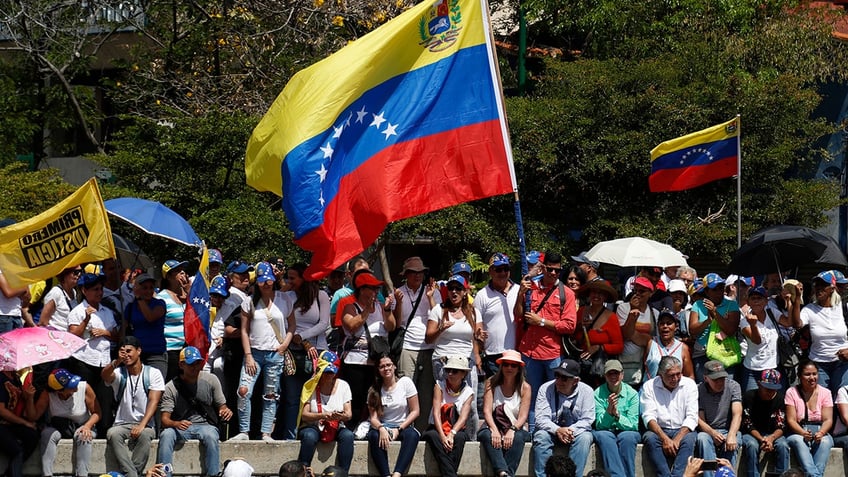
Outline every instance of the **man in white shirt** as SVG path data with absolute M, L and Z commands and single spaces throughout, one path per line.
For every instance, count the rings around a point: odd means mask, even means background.
M 136 477 L 143 475 L 149 456 L 151 442 L 155 436 L 153 419 L 165 387 L 164 379 L 160 371 L 150 366 L 143 365 L 140 359 L 142 349 L 140 341 L 132 336 L 127 336 L 122 341 L 119 348 L 119 358 L 111 362 L 103 369 L 101 376 L 105 384 L 111 386 L 118 402 L 114 425 L 107 432 L 107 452 L 113 453 L 121 472 L 127 477 Z
M 393 311 L 398 329 L 405 328 L 403 349 L 397 363 L 399 371 L 412 379 L 419 392 L 419 403 L 431 403 L 435 382 L 432 366 L 434 345 L 425 343 L 426 328 L 431 308 L 441 301 L 441 296 L 431 283 L 424 283 L 425 273 L 428 269 L 420 257 L 409 257 L 404 261 L 402 274 L 405 279 L 405 284 L 397 288 L 394 293 L 397 304 Z M 428 413 L 423 411 L 416 422 L 416 427 L 420 432 L 427 428 Z
M 658 376 L 644 383 L 640 400 L 643 421 L 647 429 L 642 439 L 649 458 L 654 467 L 658 477 L 681 477 L 686 469 L 688 458 L 693 455 L 696 439 L 695 429 L 698 423 L 698 388 L 693 380 L 682 375 L 682 365 L 679 359 L 672 356 L 665 356 L 659 361 Z M 674 464 L 670 469 L 665 457 L 674 457 Z
M 490 259 L 488 272 L 490 276 L 490 280 L 487 286 L 480 290 L 475 296 L 473 305 L 481 317 L 482 321 L 476 328 L 475 337 L 485 344 L 485 358 L 482 366 L 487 377 L 493 376 L 498 370 L 497 360 L 501 358 L 504 349 L 515 349 L 517 345 L 513 311 L 518 295 L 518 287 L 510 278 L 510 262 L 509 257 L 501 253 L 494 253 Z

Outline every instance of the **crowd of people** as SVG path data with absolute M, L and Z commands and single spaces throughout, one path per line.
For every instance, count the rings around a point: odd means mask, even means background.
M 180 442 L 196 438 L 205 449 L 203 472 L 211 477 L 221 473 L 220 440 L 300 440 L 299 465 L 309 472 L 318 442 L 335 442 L 339 471 L 350 471 L 355 440 L 367 440 L 370 456 L 381 477 L 405 475 L 420 441 L 427 442 L 444 476 L 457 476 L 466 441 L 480 440 L 496 477 L 516 475 L 527 443 L 532 443 L 532 466 L 537 477 L 560 475 L 555 447 L 564 447 L 577 476 L 584 474 L 591 446 L 595 445 L 608 475 L 634 477 L 637 444 L 645 445 L 647 459 L 659 477 L 691 475 L 694 460 L 735 468 L 740 455 L 748 476 L 760 475 L 768 459 L 777 472 L 788 471 L 791 454 L 806 475 L 822 476 L 831 447 L 848 444 L 848 279 L 838 270 L 823 271 L 813 278 L 809 300 L 802 283 L 777 273 L 759 277 L 699 275 L 691 267 L 642 267 L 618 289 L 599 275 L 600 265 L 580 253 L 567 262 L 556 252 L 528 254 L 531 272 L 521 277 L 516 263 L 501 252 L 489 257 L 488 281 L 474 293 L 471 267 L 462 261 L 453 265 L 447 279 L 436 281 L 420 257 L 409 257 L 402 263 L 402 285 L 392 291 L 359 256 L 331 274 L 324 285 L 305 279 L 306 263 L 287 265 L 276 259 L 253 264 L 237 259 L 225 264 L 220 250 L 209 250 L 209 293 L 213 309 L 210 350 L 187 346 L 183 321 L 191 286 L 184 260 L 167 260 L 161 267 L 161 281 L 142 271 L 123 271 L 115 260 L 67 268 L 47 284 L 12 290 L 0 270 L 0 333 L 27 326 L 43 326 L 71 333 L 86 341 L 70 358 L 0 374 L 0 453 L 10 457 L 9 477 L 21 477 L 23 461 L 40 446 L 43 476 L 51 476 L 59 439 L 74 439 L 76 476 L 88 476 L 92 438 L 103 437 L 125 477 L 144 476 L 152 439 L 159 438 L 156 475 L 171 477 L 173 453 Z M 392 441 L 400 442 L 396 461 L 390 464 L 387 450 Z M 712 477 L 716 466 L 694 469 Z

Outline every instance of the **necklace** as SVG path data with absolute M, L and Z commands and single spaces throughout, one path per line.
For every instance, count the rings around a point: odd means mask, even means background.
M 133 377 L 131 374 L 129 377 L 131 393 L 131 396 L 135 396 L 135 395 L 137 391 L 139 382 L 141 378 L 142 374 L 140 371 L 133 382 Z
M 450 383 L 446 383 L 445 387 L 448 394 L 453 397 L 456 397 L 460 395 L 463 389 L 463 383 L 461 383 L 459 389 L 455 391 L 452 390 L 451 387 Z

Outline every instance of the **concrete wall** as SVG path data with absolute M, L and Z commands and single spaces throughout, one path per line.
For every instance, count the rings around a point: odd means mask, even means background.
M 286 461 L 297 459 L 300 443 L 293 441 L 281 441 L 270 443 L 259 441 L 230 441 L 221 444 L 221 461 L 238 457 L 243 458 L 254 467 L 257 475 L 277 475 L 280 465 Z M 197 441 L 190 441 L 174 453 L 174 474 L 182 476 L 202 476 L 200 447 Z M 466 445 L 459 476 L 488 476 L 494 475 L 484 451 L 477 442 L 470 442 Z M 426 445 L 422 441 L 407 476 L 441 476 L 438 466 Z M 376 475 L 376 469 L 369 461 L 366 441 L 356 441 L 355 453 L 350 475 Z M 72 460 L 72 441 L 62 440 L 54 467 L 54 475 L 73 475 Z M 97 475 L 117 468 L 113 464 L 107 464 L 105 457 L 106 441 L 98 438 L 94 443 L 91 473 Z M 318 472 L 335 463 L 335 445 L 320 443 L 312 464 L 313 469 Z M 825 476 L 834 477 L 846 475 L 842 449 L 833 449 L 831 453 Z M 28 476 L 41 476 L 40 457 L 37 451 L 25 464 L 24 474 Z M 517 477 L 531 476 L 531 447 L 527 444 Z M 653 477 L 654 473 L 641 452 L 637 452 L 637 475 Z M 603 466 L 593 448 L 585 471 Z M 394 463 L 399 447 L 399 443 L 393 443 L 389 452 L 390 464 Z M 149 461 L 149 466 L 156 462 L 156 440 Z M 5 461 L 1 461 L 0 468 L 5 468 Z

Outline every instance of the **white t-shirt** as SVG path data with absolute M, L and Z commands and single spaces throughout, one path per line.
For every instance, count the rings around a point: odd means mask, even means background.
M 43 301 L 45 305 L 51 301 L 55 302 L 55 309 L 48 325 L 63 331 L 68 331 L 68 316 L 71 310 L 77 306 L 76 297 L 72 298 L 58 285 L 51 288 L 45 296 Z
M 833 411 L 835 424 L 833 434 L 835 436 L 839 436 L 845 434 L 848 430 L 840 417 L 838 407 L 839 409 L 839 404 L 848 404 L 848 386 L 843 386 L 838 389 L 836 399 L 834 403 L 835 408 Z
M 260 299 L 257 304 L 250 322 L 249 339 L 251 348 L 264 351 L 275 351 L 281 344 L 278 340 L 274 329 L 268 321 L 273 320 L 277 325 L 281 337 L 284 337 L 287 331 L 287 318 L 291 312 L 291 304 L 284 292 L 277 291 L 268 308 L 265 307 L 264 300 Z M 242 302 L 242 310 L 250 315 L 253 304 L 252 298 Z
M 48 406 L 49 416 L 54 417 L 62 417 L 67 418 L 80 425 L 84 423 L 91 417 L 85 402 L 87 385 L 86 381 L 80 381 L 76 391 L 66 400 L 62 400 L 59 396 L 57 392 L 48 392 Z
M 95 328 L 108 330 L 114 332 L 119 328 L 110 309 L 100 304 L 96 312 L 92 314 L 82 337 L 86 340 L 86 346 L 74 352 L 73 357 L 92 366 L 99 367 L 105 367 L 111 360 L 110 352 L 111 348 L 111 343 L 107 337 L 95 337 L 91 335 L 91 330 Z M 85 319 L 87 306 L 91 306 L 84 299 L 81 303 L 72 309 L 68 316 L 68 325 L 81 325 Z
M 397 427 L 405 421 L 408 415 L 409 410 L 408 403 L 409 398 L 418 394 L 415 386 L 413 382 L 409 377 L 404 376 L 399 379 L 394 388 L 390 391 L 386 391 L 385 388 L 381 388 L 381 398 L 383 409 L 383 415 L 381 419 L 382 424 L 392 427 Z
M 759 371 L 777 368 L 777 349 L 778 331 L 767 313 L 764 322 L 757 322 L 757 326 L 761 339 L 761 344 L 756 344 L 746 337 L 747 347 L 747 351 L 744 358 L 743 364 L 748 370 Z M 747 320 L 743 317 L 740 321 L 740 329 L 748 328 L 750 326 Z M 775 321 L 779 316 L 779 314 L 775 314 Z M 772 309 L 772 314 L 776 311 Z
M 336 379 L 335 388 L 333 394 L 327 395 L 320 393 L 321 399 L 322 411 L 327 412 L 344 412 L 344 405 L 352 400 L 352 394 L 348 383 L 341 379 Z M 310 411 L 314 413 L 319 412 L 316 399 L 316 395 L 314 392 L 310 400 Z
M 398 288 L 403 295 L 399 320 L 397 327 L 406 327 L 406 332 L 404 336 L 404 349 L 415 351 L 426 349 L 433 349 L 435 345 L 425 343 L 426 325 L 430 311 L 430 303 L 426 293 L 426 289 L 421 289 L 426 285 L 422 284 L 417 290 L 413 291 L 406 284 Z M 419 292 L 422 292 L 421 300 L 416 310 L 415 316 L 410 319 L 410 314 L 418 296 Z M 441 302 L 441 296 L 438 290 L 434 294 L 434 298 L 437 304 Z M 409 322 L 407 326 L 407 319 Z
M 480 317 L 484 328 L 489 333 L 485 345 L 485 352 L 490 355 L 501 354 L 506 349 L 514 349 L 516 345 L 516 336 L 513 309 L 517 300 L 519 287 L 512 282 L 506 295 L 487 285 L 476 294 L 473 305 Z
M 112 381 L 111 386 L 113 393 L 119 401 L 116 413 L 115 424 L 139 423 L 144 416 L 148 402 L 148 396 L 144 389 L 143 382 L 143 372 L 144 365 L 142 365 L 142 369 L 138 376 L 133 376 L 128 374 L 123 396 L 119 398 L 117 394 L 119 386 L 121 370 L 116 368 L 113 372 L 114 381 Z M 165 383 L 161 373 L 158 369 L 149 366 L 149 390 L 165 392 Z M 154 423 L 152 418 L 146 427 L 153 427 Z
M 438 336 L 434 344 L 435 345 L 433 358 L 439 358 L 450 355 L 458 355 L 470 358 L 473 350 L 473 339 L 474 329 L 464 314 L 455 319 L 449 312 L 448 318 L 452 325 L 444 329 Z M 441 305 L 437 305 L 430 312 L 429 320 L 438 323 L 442 320 L 443 310 Z M 481 322 L 480 313 L 473 307 L 474 320 L 475 324 Z
M 306 313 L 302 313 L 299 307 L 295 307 L 296 334 L 299 334 L 302 338 L 310 341 L 318 350 L 327 350 L 326 331 L 329 327 L 330 321 L 330 298 L 324 290 L 319 290 L 317 299 Z M 294 292 L 290 292 L 289 298 L 293 307 L 296 300 Z
M 840 349 L 848 348 L 848 330 L 844 321 L 841 306 L 823 307 L 815 303 L 810 303 L 801 310 L 800 317 L 803 325 L 810 325 L 811 344 L 808 357 L 814 362 L 833 362 L 838 360 L 837 353 Z
M 353 347 L 347 354 L 343 363 L 354 364 L 368 364 L 368 338 L 364 328 L 367 326 L 370 333 L 371 337 L 378 336 L 388 337 L 388 333 L 385 327 L 382 307 L 377 302 L 374 312 L 369 315 L 366 320 L 366 324 L 353 334 L 352 334 L 345 328 L 345 340 L 355 340 Z
M 463 380 L 464 385 L 458 396 L 454 396 L 446 391 L 446 384 L 444 380 L 436 381 L 442 392 L 442 404 L 454 404 L 457 409 L 457 416 L 461 411 L 466 401 L 474 398 L 474 392 L 470 385 L 466 384 Z M 429 415 L 429 423 L 434 424 L 434 411 L 431 404 L 431 409 Z M 471 416 L 469 413 L 469 419 Z
M 0 315 L 13 316 L 21 316 L 21 300 L 20 296 L 16 296 L 8 298 L 0 291 Z M 0 270 L 0 276 L 4 273 Z

